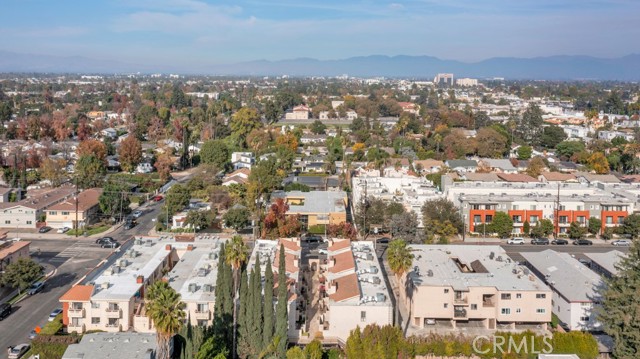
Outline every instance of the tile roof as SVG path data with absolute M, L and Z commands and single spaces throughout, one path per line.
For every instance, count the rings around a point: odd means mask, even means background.
M 300 251 L 301 249 L 300 245 L 297 242 L 289 240 L 283 239 L 282 239 L 278 242 L 283 245 L 286 250 L 295 251 Z
M 332 280 L 336 286 L 336 292 L 329 295 L 330 299 L 337 302 L 350 299 L 356 297 L 360 296 L 360 291 L 358 283 L 357 275 L 354 273 Z
M 16 252 L 25 247 L 30 245 L 31 242 L 27 241 L 16 241 L 18 242 L 14 242 L 5 248 L 0 249 L 0 259 L 3 259 Z
M 332 244 L 328 246 L 328 250 L 333 252 L 338 251 L 345 248 L 349 248 L 351 243 L 352 242 L 348 239 L 344 240 L 333 240 Z
M 351 269 L 355 269 L 355 264 L 352 251 L 348 251 L 346 252 L 340 253 L 331 257 L 329 260 L 335 260 L 335 265 L 328 269 L 328 271 L 335 274 L 343 272 Z
M 91 208 L 99 204 L 98 200 L 103 191 L 101 188 L 91 188 L 93 189 L 88 189 L 82 192 L 78 195 L 78 210 L 83 211 Z M 76 205 L 75 197 L 70 197 L 64 201 L 47 208 L 48 211 L 55 210 L 53 211 L 68 210 L 75 211 Z
M 69 289 L 66 293 L 61 296 L 59 300 L 62 301 L 89 301 L 93 292 L 94 286 L 92 285 L 75 285 Z

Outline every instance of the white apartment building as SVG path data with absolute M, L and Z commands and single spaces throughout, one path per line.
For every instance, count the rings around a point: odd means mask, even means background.
M 515 330 L 526 329 L 520 324 L 535 325 L 544 330 L 551 319 L 551 290 L 528 270 L 511 259 L 500 246 L 418 245 L 411 245 L 414 256 L 414 268 L 401 279 L 399 288 L 407 288 L 400 291 L 400 301 L 408 308 L 411 315 L 410 322 L 413 327 L 423 328 L 441 322 L 456 328 L 469 326 L 495 330 Z
M 467 78 L 461 78 L 455 80 L 456 85 L 459 86 L 469 87 L 476 86 L 478 85 L 478 81 L 477 79 Z
M 620 131 L 599 131 L 598 134 L 598 138 L 603 140 L 610 141 L 618 137 L 625 139 L 627 141 L 634 141 L 635 137 L 633 133 L 631 133 Z
M 541 279 L 545 281 L 553 291 L 553 311 L 562 323 L 571 330 L 597 330 L 601 328 L 601 323 L 597 320 L 595 308 L 600 304 L 600 290 L 604 284 L 601 277 L 568 253 L 559 253 L 549 249 L 541 252 L 525 252 L 521 253 L 527 262 L 527 266 Z
M 82 284 L 75 285 L 60 298 L 63 309 L 63 322 L 69 332 L 83 333 L 89 330 L 100 330 L 108 332 L 130 331 L 143 332 L 154 332 L 152 321 L 146 316 L 144 302 L 146 288 L 158 280 L 164 280 L 181 295 L 182 300 L 187 304 L 186 311 L 193 325 L 210 325 L 215 301 L 214 292 L 220 246 L 226 240 L 211 236 L 162 236 L 158 237 L 136 237 L 133 242 L 123 245 L 118 255 L 111 256 L 109 260 L 86 278 Z
M 252 165 L 255 164 L 255 155 L 251 152 L 233 152 L 231 155 L 231 162 L 235 171 L 242 168 L 246 168 L 251 169 Z
M 319 308 L 320 312 L 319 323 L 320 332 L 325 340 L 336 339 L 338 343 L 345 343 L 351 331 L 358 326 L 362 328 L 373 323 L 381 326 L 393 324 L 393 308 L 377 256 L 372 242 L 368 241 L 352 242 L 348 239 L 330 239 L 326 264 L 320 264 L 320 280 L 327 287 L 321 287 Z
M 52 189 L 28 191 L 26 198 L 16 202 L 0 202 L 0 228 L 31 229 L 35 229 L 37 223 L 45 213 L 45 210 L 71 197 L 75 192 L 75 187 L 64 186 Z
M 383 177 L 379 175 L 379 171 L 374 171 L 361 170 L 357 177 L 352 177 L 353 201 L 354 210 L 358 206 L 362 204 L 365 198 L 379 198 L 387 201 L 400 202 L 409 211 L 414 211 L 417 215 L 420 229 L 423 226 L 422 219 L 421 209 L 426 201 L 441 198 L 442 194 L 437 189 L 432 182 L 423 177 L 418 177 L 398 172 L 394 172 L 394 177 L 385 176 Z

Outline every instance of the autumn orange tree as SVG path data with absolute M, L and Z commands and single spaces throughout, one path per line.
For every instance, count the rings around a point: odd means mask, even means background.
M 86 139 L 88 140 L 81 141 L 76 150 L 78 157 L 93 155 L 101 161 L 105 161 L 107 154 L 107 149 L 104 143 L 100 141 L 93 139 Z
M 262 231 L 262 237 L 273 239 L 277 238 L 288 237 L 299 234 L 301 227 L 298 215 L 293 215 L 287 216 L 286 214 L 289 209 L 289 205 L 282 198 L 278 198 L 271 206 L 264 220 L 264 225 Z
M 122 142 L 118 150 L 118 153 L 120 157 L 120 161 L 122 169 L 127 172 L 132 172 L 136 165 L 141 162 L 142 156 L 142 147 L 140 141 L 133 136 L 129 135 Z
M 170 176 L 171 169 L 173 162 L 171 158 L 168 153 L 163 153 L 158 156 L 154 165 L 162 181 L 167 181 Z
M 351 223 L 347 222 L 343 222 L 339 224 L 329 224 L 327 232 L 331 237 L 340 238 L 348 238 L 352 240 L 355 240 L 357 236 L 357 232 L 355 228 Z

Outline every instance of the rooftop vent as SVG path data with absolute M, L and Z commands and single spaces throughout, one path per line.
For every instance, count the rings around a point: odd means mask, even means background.
M 214 290 L 214 286 L 210 284 L 205 284 L 203 287 L 203 291 L 206 292 L 213 292 Z
M 189 292 L 194 293 L 197 291 L 197 284 L 195 283 L 190 283 L 188 287 Z
M 433 277 L 433 272 L 430 268 L 427 273 L 428 278 L 429 277 Z

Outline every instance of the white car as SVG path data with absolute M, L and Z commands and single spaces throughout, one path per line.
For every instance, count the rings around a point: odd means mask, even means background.
M 71 229 L 68 227 L 63 227 L 59 229 L 58 228 L 57 233 L 65 233 Z
M 142 216 L 143 214 L 144 213 L 140 210 L 137 210 L 132 213 L 132 214 L 134 218 L 138 218 Z
M 524 238 L 518 237 L 514 237 L 516 238 L 510 238 L 507 242 L 507 244 L 517 244 L 521 245 L 525 244 Z
M 11 359 L 18 359 L 22 357 L 30 349 L 30 345 L 25 343 L 9 347 L 8 350 L 8 358 Z
M 48 320 L 49 322 L 54 321 L 57 316 L 63 311 L 62 308 L 55 308 L 50 314 L 48 318 Z

